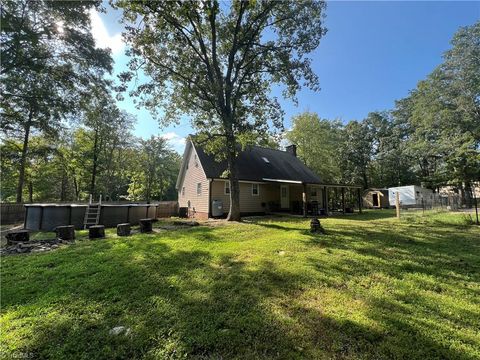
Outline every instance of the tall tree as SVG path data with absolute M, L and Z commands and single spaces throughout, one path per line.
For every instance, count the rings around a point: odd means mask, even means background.
M 415 160 L 421 181 L 426 185 L 433 188 L 443 185 L 453 185 L 464 190 L 464 194 L 469 194 L 472 182 L 480 180 L 480 21 L 469 27 L 461 28 L 455 35 L 452 41 L 452 48 L 444 54 L 444 62 L 431 73 L 426 79 L 419 82 L 417 86 L 406 99 L 398 102 L 394 114 L 395 118 L 406 125 L 408 133 L 405 152 Z
M 364 188 L 369 188 L 368 169 L 370 164 L 372 153 L 372 148 L 373 138 L 366 122 L 350 121 L 344 128 L 342 135 L 342 140 L 340 146 L 340 166 L 342 173 L 342 182 L 346 184 L 362 184 Z
M 133 200 L 143 200 L 150 201 L 154 199 L 159 200 L 164 200 L 168 192 L 173 190 L 180 166 L 181 160 L 180 156 L 169 148 L 166 140 L 161 137 L 150 136 L 151 138 L 144 140 L 140 140 L 139 150 L 137 154 L 137 165 L 132 175 L 129 190 L 129 198 Z
M 340 177 L 340 170 L 338 164 L 338 147 L 340 142 L 342 125 L 339 121 L 332 121 L 321 119 L 316 113 L 307 112 L 292 117 L 292 129 L 286 135 L 287 140 L 298 146 L 298 155 L 306 165 L 319 174 L 324 182 L 329 183 L 338 182 Z
M 395 119 L 390 112 L 370 112 L 364 121 L 369 131 L 371 142 L 371 156 L 370 163 L 368 167 L 368 175 L 370 186 L 385 187 L 415 183 L 415 177 L 411 169 L 411 163 L 410 159 L 405 152 L 405 138 L 406 134 L 403 124 Z
M 142 96 L 142 104 L 154 111 L 164 108 L 163 122 L 178 121 L 180 116 L 186 114 L 192 116 L 192 124 L 203 136 L 208 150 L 226 158 L 231 186 L 229 220 L 240 220 L 239 193 L 239 183 L 235 164 L 239 145 L 250 131 L 268 132 L 270 125 L 281 128 L 283 115 L 277 99 L 271 96 L 271 84 L 284 84 L 284 96 L 293 98 L 302 85 L 318 90 L 318 80 L 311 68 L 311 60 L 306 56 L 316 48 L 325 32 L 323 21 L 325 5 L 324 1 L 297 1 L 288 3 L 277 1 L 235 1 L 224 3 L 215 0 L 205 1 L 151 1 L 133 2 L 126 0 L 119 0 L 112 3 L 124 10 L 124 19 L 127 24 L 126 38 L 131 46 L 131 54 L 134 58 L 130 64 L 131 72 L 122 76 L 127 83 L 140 67 L 152 80 L 140 86 L 135 93 Z
M 89 97 L 82 102 L 82 106 L 84 111 L 82 124 L 88 129 L 87 134 L 90 138 L 90 144 L 89 159 L 91 160 L 90 183 L 89 193 L 98 198 L 99 192 L 97 186 L 97 180 L 100 175 L 106 176 L 104 184 L 108 183 L 113 175 L 114 167 L 114 153 L 129 141 L 129 132 L 132 128 L 135 121 L 134 117 L 118 108 L 114 99 L 108 89 L 102 86 L 94 86 L 92 90 L 93 97 Z M 111 187 L 107 185 L 103 190 L 105 196 L 105 191 Z
M 95 78 L 101 78 L 104 71 L 110 71 L 112 60 L 107 50 L 95 49 L 95 43 L 90 31 L 89 9 L 100 5 L 100 1 L 78 1 L 74 2 L 37 0 L 2 1 L 1 12 L 1 56 L 2 60 L 1 81 L 1 126 L 3 131 L 10 136 L 18 136 L 22 138 L 22 151 L 19 166 L 16 202 L 22 201 L 29 141 L 33 131 L 39 131 L 47 133 L 55 132 L 59 127 L 62 120 L 75 113 L 78 96 L 85 94 L 87 86 Z

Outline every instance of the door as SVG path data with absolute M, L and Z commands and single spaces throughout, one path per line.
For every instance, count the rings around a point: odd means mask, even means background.
M 280 186 L 281 200 L 281 208 L 286 209 L 290 208 L 289 207 L 289 186 L 287 185 L 282 185 Z
M 379 198 L 377 193 L 373 193 L 372 196 L 373 203 L 373 207 L 378 207 L 379 205 Z

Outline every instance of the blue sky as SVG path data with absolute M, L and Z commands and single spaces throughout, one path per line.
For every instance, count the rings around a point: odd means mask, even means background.
M 371 111 L 392 109 L 395 100 L 406 96 L 410 90 L 442 61 L 442 55 L 450 46 L 449 42 L 459 27 L 470 25 L 480 19 L 480 2 L 449 2 L 439 1 L 423 2 L 357 1 L 353 2 L 337 1 L 327 3 L 326 19 L 327 33 L 317 50 L 311 54 L 314 69 L 320 79 L 321 91 L 316 93 L 305 89 L 298 94 L 298 107 L 290 101 L 281 101 L 286 114 L 285 126 L 290 128 L 292 116 L 306 110 L 317 112 L 322 118 L 339 119 L 345 122 L 354 119 L 363 119 Z M 115 63 L 115 73 L 124 71 L 128 59 L 124 54 L 124 45 L 121 38 L 122 26 L 119 22 L 122 13 L 108 8 L 106 13 L 92 14 L 92 26 L 98 46 L 111 47 Z M 154 135 L 162 135 L 167 138 L 174 149 L 182 154 L 184 145 L 184 137 L 193 131 L 188 122 L 161 129 L 145 109 L 136 109 L 128 96 L 125 101 L 119 103 L 120 107 L 136 115 L 138 120 L 134 134 L 145 138 Z

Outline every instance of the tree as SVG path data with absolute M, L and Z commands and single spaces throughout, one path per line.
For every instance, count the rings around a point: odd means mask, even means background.
M 431 189 L 448 184 L 463 188 L 465 194 L 469 194 L 472 183 L 480 178 L 480 21 L 472 26 L 463 28 L 456 33 L 452 41 L 453 47 L 444 54 L 444 62 L 431 73 L 426 79 L 419 82 L 417 86 L 406 99 L 399 101 L 393 114 L 396 119 L 406 125 L 407 132 L 405 153 L 415 161 L 421 181 Z
M 322 181 L 329 183 L 338 182 L 340 177 L 340 169 L 338 165 L 338 146 L 340 142 L 342 124 L 338 121 L 331 121 L 322 119 L 315 113 L 306 112 L 292 117 L 292 129 L 286 135 L 287 140 L 298 146 L 298 157 L 309 167 L 321 176 Z
M 373 139 L 366 122 L 350 121 L 344 128 L 342 134 L 342 138 L 340 146 L 340 166 L 342 173 L 342 182 L 346 184 L 362 184 L 364 188 L 369 188 L 368 169 L 370 164 L 372 153 L 372 145 Z
M 171 193 L 174 188 L 176 177 L 180 168 L 181 158 L 177 153 L 169 149 L 165 139 L 159 137 L 151 136 L 151 138 L 146 140 L 140 140 L 140 144 L 137 157 L 137 165 L 131 177 L 132 180 L 128 191 L 130 200 L 145 200 L 149 202 L 153 199 L 164 200 L 169 192 Z
M 125 0 L 118 0 L 113 3 L 124 10 L 124 19 L 127 24 L 126 40 L 130 43 L 132 59 L 129 74 L 123 74 L 122 79 L 127 83 L 140 67 L 152 80 L 139 86 L 134 94 L 141 96 L 141 103 L 155 113 L 161 108 L 165 110 L 161 122 L 177 121 L 181 115 L 189 115 L 192 119 L 192 124 L 201 135 L 196 139 L 205 142 L 207 150 L 227 159 L 228 175 L 231 184 L 229 220 L 240 220 L 239 195 L 239 183 L 235 164 L 238 150 L 252 130 L 267 133 L 270 125 L 281 129 L 283 116 L 277 99 L 271 96 L 271 84 L 284 84 L 284 96 L 293 98 L 302 85 L 318 90 L 318 80 L 311 68 L 307 54 L 314 50 L 325 33 L 323 22 L 325 3 L 321 1 L 306 1 L 285 3 L 277 1 L 234 1 L 230 3 L 221 3 L 215 0 L 207 1 L 153 1 L 133 2 Z
M 395 185 L 404 185 L 414 183 L 416 179 L 411 170 L 411 163 L 410 159 L 405 152 L 405 129 L 402 123 L 398 121 L 393 117 L 391 112 L 370 112 L 364 121 L 370 135 L 371 142 L 371 156 L 370 163 L 368 167 L 368 177 L 370 185 L 378 187 L 387 187 Z
M 15 201 L 16 191 L 16 180 L 18 177 L 18 167 L 17 165 L 20 159 L 21 149 L 21 142 L 13 140 L 7 141 L 4 140 L 0 145 L 0 165 L 1 163 L 0 172 L 1 177 L 0 186 L 1 202 L 11 201 Z
M 443 132 L 444 146 L 447 150 L 445 156 L 446 169 L 451 182 L 458 183 L 463 183 L 467 201 L 470 205 L 471 201 L 470 197 L 472 183 L 480 180 L 480 21 L 477 21 L 474 25 L 460 28 L 451 40 L 452 48 L 444 54 L 444 62 L 434 72 L 430 77 L 437 94 L 435 101 L 437 108 L 443 109 L 440 113 L 445 131 Z
M 127 144 L 130 139 L 130 130 L 132 129 L 135 119 L 128 113 L 119 109 L 108 89 L 102 86 L 94 86 L 92 90 L 93 97 L 89 97 L 82 103 L 83 113 L 83 119 L 82 123 L 87 129 L 86 135 L 90 140 L 90 147 L 87 157 L 91 160 L 90 183 L 89 193 L 98 198 L 100 193 L 97 188 L 97 178 L 102 174 L 106 176 L 104 184 L 108 185 L 102 189 L 104 194 L 112 189 L 108 184 L 113 177 L 114 169 L 114 153 L 119 149 Z
M 1 15 L 2 68 L 1 73 L 1 127 L 5 134 L 22 138 L 22 152 L 19 164 L 18 181 L 16 199 L 18 203 L 22 200 L 29 141 L 33 130 L 48 133 L 56 132 L 61 125 L 62 120 L 75 113 L 77 99 L 86 93 L 88 84 L 102 77 L 104 71 L 111 71 L 111 58 L 107 50 L 95 49 L 95 43 L 90 31 L 88 9 L 98 6 L 100 2 L 88 1 L 67 2 L 61 1 L 21 0 L 2 2 Z

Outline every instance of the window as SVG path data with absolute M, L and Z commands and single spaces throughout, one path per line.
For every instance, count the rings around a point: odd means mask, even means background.
M 195 167 L 198 167 L 198 161 L 196 153 L 194 156 L 194 161 Z
M 267 159 L 269 158 L 263 157 L 261 158 L 263 159 L 265 163 L 269 163 L 271 162 Z
M 182 187 L 182 196 L 185 196 L 185 187 Z
M 225 181 L 224 184 L 224 193 L 225 195 L 229 195 L 230 193 L 230 183 L 229 181 Z
M 259 194 L 259 185 L 257 184 L 252 184 L 252 196 L 258 196 Z
M 317 195 L 317 188 L 313 187 L 312 189 L 311 187 L 311 197 L 316 197 Z
M 201 195 L 202 193 L 202 185 L 201 183 L 197 183 L 197 195 Z

